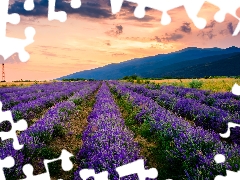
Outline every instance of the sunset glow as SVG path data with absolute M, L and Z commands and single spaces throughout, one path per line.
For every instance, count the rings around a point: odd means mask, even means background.
M 0 61 L 5 63 L 6 81 L 21 80 L 48 80 L 56 78 L 79 71 L 96 68 L 112 63 L 117 63 L 135 58 L 137 58 L 176 51 L 191 46 L 204 48 L 207 47 L 215 47 L 226 48 L 230 46 L 240 47 L 240 35 L 232 37 L 232 32 L 235 28 L 238 22 L 234 17 L 227 15 L 223 23 L 216 23 L 213 18 L 218 8 L 210 4 L 205 4 L 199 14 L 199 17 L 205 18 L 208 22 L 207 28 L 201 30 L 197 29 L 185 12 L 184 8 L 180 7 L 169 12 L 172 19 L 171 25 L 164 26 L 160 24 L 161 15 L 162 13 L 155 10 L 148 10 L 144 19 L 138 19 L 133 15 L 135 4 L 124 2 L 124 6 L 118 14 L 113 16 L 109 2 L 106 0 L 82 2 L 82 6 L 78 9 L 73 11 L 68 3 L 58 0 L 56 6 L 57 10 L 65 10 L 68 14 L 68 18 L 66 22 L 62 23 L 58 21 L 48 21 L 47 16 L 47 6 L 44 6 L 46 0 L 35 1 L 36 11 L 32 12 L 26 12 L 23 8 L 23 3 L 13 2 L 9 10 L 11 13 L 15 12 L 21 14 L 21 22 L 17 25 L 7 24 L 7 36 L 11 37 L 24 38 L 24 29 L 29 26 L 36 28 L 35 42 L 25 49 L 30 53 L 30 60 L 25 63 L 20 62 L 16 53 L 4 62 L 3 57 Z

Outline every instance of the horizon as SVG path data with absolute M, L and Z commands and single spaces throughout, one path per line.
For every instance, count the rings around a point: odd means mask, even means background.
M 135 59 L 169 53 L 181 50 L 189 47 L 206 48 L 219 48 L 224 49 L 234 46 L 240 48 L 240 34 L 233 37 L 232 32 L 239 21 L 233 17 L 227 14 L 224 22 L 218 23 L 213 19 L 214 15 L 218 10 L 218 8 L 208 3 L 204 4 L 198 16 L 205 18 L 208 22 L 207 27 L 201 30 L 197 29 L 185 12 L 184 8 L 180 7 L 170 11 L 169 13 L 172 18 L 171 24 L 164 26 L 160 24 L 161 12 L 150 9 L 146 11 L 146 16 L 142 19 L 137 19 L 133 13 L 136 5 L 125 1 L 121 11 L 115 15 L 112 14 L 110 5 L 107 0 L 83 2 L 80 8 L 76 10 L 69 9 L 69 4 L 61 0 L 58 1 L 56 5 L 57 10 L 63 10 L 67 12 L 68 18 L 66 22 L 62 23 L 58 21 L 48 21 L 45 0 L 35 2 L 36 11 L 28 12 L 23 9 L 23 3 L 10 0 L 11 4 L 8 12 L 21 14 L 21 22 L 17 25 L 7 24 L 7 36 L 10 37 L 24 38 L 24 28 L 30 25 L 36 29 L 35 42 L 25 48 L 30 54 L 29 62 L 23 63 L 19 61 L 17 53 L 6 60 L 0 59 L 5 66 L 6 81 L 27 80 L 51 80 L 77 72 L 94 69 L 113 63 L 119 63 Z M 238 9 L 237 13 L 239 16 L 240 12 Z

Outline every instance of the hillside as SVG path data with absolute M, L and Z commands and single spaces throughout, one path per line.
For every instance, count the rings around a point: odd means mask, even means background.
M 88 79 L 92 78 L 97 80 L 101 80 L 106 79 L 106 80 L 113 79 L 118 79 L 126 76 L 135 74 L 139 76 L 146 77 L 158 77 L 169 76 L 169 73 L 174 75 L 174 71 L 179 70 L 180 75 L 181 69 L 188 68 L 207 63 L 212 63 L 236 55 L 236 53 L 240 53 L 240 48 L 235 47 L 231 47 L 226 49 L 214 48 L 205 48 L 205 49 L 193 47 L 190 47 L 185 49 L 167 54 L 159 54 L 159 55 L 135 59 L 119 63 L 115 63 L 111 64 L 101 67 L 95 69 L 78 72 L 59 78 L 58 80 L 69 78 L 84 78 Z
M 239 54 L 213 62 L 201 64 L 193 66 L 190 66 L 173 71 L 169 72 L 164 74 L 164 76 L 177 77 L 181 77 L 190 78 L 194 77 L 198 78 L 206 76 L 239 76 L 240 74 L 240 53 L 237 53 Z

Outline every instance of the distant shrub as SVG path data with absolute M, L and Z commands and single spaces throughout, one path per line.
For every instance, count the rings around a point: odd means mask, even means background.
M 132 79 L 128 79 L 127 82 L 131 82 L 134 83 L 134 80 Z
M 150 84 L 150 81 L 149 80 L 145 80 L 145 84 Z
M 137 78 L 137 83 L 140 84 L 141 83 L 141 79 L 139 78 Z
M 197 80 L 191 80 L 193 81 L 189 82 L 189 86 L 192 88 L 201 88 L 203 84 L 203 82 L 196 79 Z

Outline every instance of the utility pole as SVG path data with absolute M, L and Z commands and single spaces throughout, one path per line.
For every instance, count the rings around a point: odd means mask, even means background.
M 4 67 L 4 63 L 2 63 L 2 82 L 5 82 L 5 74 Z

